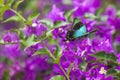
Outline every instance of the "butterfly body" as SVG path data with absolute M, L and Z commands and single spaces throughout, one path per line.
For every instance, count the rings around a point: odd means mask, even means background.
M 66 37 L 67 40 L 72 41 L 78 38 L 85 37 L 89 34 L 96 31 L 96 30 L 89 32 L 87 32 L 86 27 L 81 21 L 79 21 L 73 25 L 71 29 L 71 30 L 68 31 Z M 75 21 L 75 20 L 74 19 L 74 21 Z

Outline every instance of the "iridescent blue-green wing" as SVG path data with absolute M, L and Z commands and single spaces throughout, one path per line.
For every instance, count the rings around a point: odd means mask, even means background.
M 80 26 L 77 30 L 77 27 L 73 34 L 73 37 L 76 38 L 81 37 L 87 34 L 88 34 L 86 30 L 86 27 L 86 26 L 84 25 Z
M 73 22 L 72 27 L 70 31 L 68 31 L 66 36 L 67 40 L 75 40 L 77 38 L 85 36 L 88 34 L 86 30 L 86 26 L 79 20 L 81 19 L 75 18 Z

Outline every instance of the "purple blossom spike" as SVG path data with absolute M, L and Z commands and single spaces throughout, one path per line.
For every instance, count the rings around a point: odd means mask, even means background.
M 114 19 L 116 16 L 116 8 L 113 6 L 108 6 L 105 12 L 106 15 L 110 18 Z
M 33 45 L 29 47 L 26 49 L 26 53 L 29 55 L 33 55 L 36 51 L 42 48 L 43 48 L 42 44 L 38 43 L 38 44 Z
M 0 55 L 5 56 L 11 58 L 19 57 L 23 54 L 21 54 L 20 46 L 19 39 L 17 34 L 12 32 L 8 32 L 5 34 L 3 34 L 2 38 L 5 43 L 8 42 L 13 42 L 14 43 L 15 41 L 15 44 L 7 44 L 3 46 L 2 47 L 2 51 Z
M 29 24 L 26 29 L 24 31 L 27 37 L 33 34 L 37 36 L 42 36 L 47 29 L 43 24 L 37 22 L 39 21 L 35 20 L 34 20 L 31 27 Z
M 58 21 L 59 20 L 65 21 L 65 19 L 63 15 L 63 13 L 64 12 L 60 11 L 60 9 L 55 6 L 57 5 L 53 5 L 52 10 L 48 13 L 46 17 L 49 19 L 50 19 L 54 22 Z
M 113 53 L 114 51 L 112 44 L 109 39 L 106 39 L 102 38 L 104 39 L 99 40 L 101 39 L 93 39 L 92 43 L 93 47 L 94 50 L 98 52 L 101 51 L 105 51 L 107 53 Z

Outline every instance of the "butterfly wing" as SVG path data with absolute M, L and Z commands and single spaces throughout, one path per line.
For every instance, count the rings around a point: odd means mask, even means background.
M 73 34 L 73 37 L 76 38 L 81 37 L 87 34 L 88 34 L 86 30 L 86 27 L 87 26 L 84 25 L 80 26 L 78 29 L 74 28 L 76 29 Z
M 75 24 L 72 29 L 76 30 L 80 29 L 82 26 L 86 26 L 81 22 L 79 22 Z
M 81 19 L 76 19 L 76 17 L 73 21 L 72 27 L 73 26 L 70 31 L 68 31 L 66 36 L 67 40 L 71 41 L 69 40 L 75 40 L 77 38 L 85 36 L 88 34 L 86 30 L 86 26 L 79 20 Z
M 74 32 L 75 31 L 71 30 L 67 32 L 66 39 L 70 41 L 72 40 L 76 40 L 75 39 L 73 36 Z

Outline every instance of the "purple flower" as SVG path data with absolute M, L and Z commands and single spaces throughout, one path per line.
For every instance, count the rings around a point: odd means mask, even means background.
M 85 55 L 93 53 L 92 48 L 92 43 L 90 39 L 88 38 L 84 39 L 79 45 L 79 49 L 81 50 L 81 52 L 79 51 L 78 53 L 81 53 L 81 56 L 85 56 Z
M 112 35 L 115 30 L 116 29 L 112 26 L 97 26 L 97 30 L 98 29 L 95 36 L 98 36 L 102 38 L 106 38 L 110 40 L 111 42 L 112 40 Z
M 93 47 L 93 51 L 94 50 L 98 52 L 101 51 L 105 51 L 107 53 L 113 53 L 114 51 L 111 41 L 108 39 L 103 39 L 105 38 L 101 39 L 93 39 L 92 43 Z
M 46 16 L 47 18 L 53 20 L 51 21 L 55 22 L 59 20 L 65 21 L 65 19 L 63 15 L 63 13 L 64 12 L 60 11 L 60 9 L 55 6 L 57 5 L 53 5 L 52 9 Z
M 18 26 L 15 24 L 15 22 L 11 21 L 11 22 L 4 23 L 0 25 L 3 25 L 1 26 L 3 30 L 9 30 L 14 28 Z M 5 13 L 4 13 L 3 17 L 5 21 L 7 19 L 15 15 L 14 13 L 11 11 L 10 10 L 5 11 Z M 3 27 L 2 26 L 3 26 Z
M 37 36 L 42 36 L 47 29 L 43 24 L 37 22 L 39 21 L 35 20 L 34 20 L 31 27 L 29 24 L 26 29 L 24 31 L 27 37 L 33 34 Z
M 95 26 L 97 23 L 97 21 L 89 19 L 85 19 L 83 18 L 81 19 L 83 23 L 84 23 L 86 27 L 88 32 L 89 32 L 95 29 L 97 27 Z
M 26 59 L 24 65 L 25 63 L 24 72 L 24 79 L 22 80 L 35 80 L 37 77 L 43 79 L 47 77 L 51 74 L 51 69 L 52 71 L 51 67 L 53 67 L 51 65 L 47 63 L 47 58 L 49 57 L 42 56 L 44 57 L 37 56 L 36 56 Z
M 88 1 L 90 0 L 84 0 L 83 2 L 79 1 L 77 1 L 78 5 L 77 3 L 78 6 L 74 5 L 78 8 L 77 9 L 74 13 L 74 16 L 81 17 L 79 16 L 84 16 L 85 13 L 90 13 L 88 12 L 95 13 L 95 12 L 98 7 L 99 9 L 101 5 L 101 1 L 99 0 L 95 1 L 97 0 Z M 75 4 L 76 2 L 76 0 L 75 0 Z M 87 6 L 86 7 L 86 5 L 87 5 Z
M 120 71 L 120 66 L 116 66 L 116 69 Z
M 29 24 L 26 29 L 24 31 L 27 37 L 31 35 L 36 33 L 36 28 L 35 27 L 31 27 Z
M 86 72 L 85 72 L 86 80 L 92 80 L 93 79 L 93 80 L 108 80 L 109 78 L 111 78 L 111 80 L 114 80 L 112 76 L 107 76 L 107 69 L 109 69 L 103 63 L 100 62 L 94 63 L 94 62 L 92 62 L 88 64 L 88 66 Z M 90 62 L 90 61 L 89 61 Z
M 2 46 L 2 50 L 0 55 L 5 56 L 11 58 L 20 57 L 22 55 L 21 52 L 20 48 L 19 39 L 17 34 L 12 32 L 8 32 L 2 36 L 3 41 L 6 42 L 13 42 L 14 43 L 15 41 L 15 44 L 7 44 Z M 16 42 L 17 42 L 17 43 L 16 44 Z
M 26 53 L 29 55 L 33 55 L 36 51 L 42 48 L 43 48 L 42 44 L 38 43 L 38 44 L 33 45 L 29 47 L 26 49 Z
M 70 80 L 82 80 L 82 76 L 84 76 L 84 74 L 82 75 L 83 72 L 80 70 L 71 70 L 70 76 Z
M 19 42 L 19 39 L 17 34 L 13 32 L 8 32 L 4 34 L 3 33 L 2 38 L 4 42 Z
M 115 39 L 116 42 L 120 43 L 120 35 L 118 34 Z
M 120 53 L 117 53 L 116 56 L 117 58 L 117 62 L 120 63 Z
M 16 62 L 18 61 L 15 62 L 9 66 L 9 68 L 10 72 L 9 72 L 11 77 L 14 77 L 18 72 L 22 70 L 22 66 L 21 66 L 20 62 Z
M 114 19 L 110 19 L 108 20 L 110 24 L 110 25 L 114 26 L 116 30 L 120 31 L 120 18 L 116 18 Z
M 0 79 L 2 79 L 4 71 L 6 70 L 6 64 L 3 62 L 1 62 L 0 65 Z
M 105 15 L 112 19 L 114 19 L 116 16 L 116 8 L 113 6 L 109 6 L 106 8 Z
M 8 10 L 4 13 L 4 18 L 8 18 L 15 15 L 12 11 Z
M 65 38 L 66 34 L 66 32 L 65 27 L 67 26 L 62 26 L 64 27 L 57 28 L 52 31 L 52 33 L 55 39 L 61 38 Z
M 58 1 L 54 0 L 51 0 L 55 3 L 59 3 L 63 1 L 61 0 L 56 0 Z

